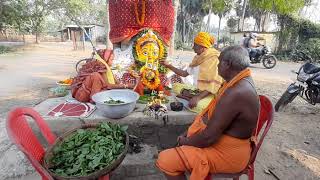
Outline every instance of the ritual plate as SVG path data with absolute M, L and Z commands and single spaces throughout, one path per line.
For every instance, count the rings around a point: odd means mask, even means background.
M 71 84 L 67 84 L 63 83 L 60 81 L 56 82 L 57 85 L 64 86 L 71 86 Z
M 69 79 L 60 80 L 62 81 L 57 81 L 56 84 L 62 86 L 70 86 L 72 83 L 73 79 L 71 78 L 67 78 Z
M 96 108 L 95 106 L 89 103 L 73 102 L 65 102 L 63 103 L 58 105 L 48 112 L 47 116 L 60 117 L 88 117 Z

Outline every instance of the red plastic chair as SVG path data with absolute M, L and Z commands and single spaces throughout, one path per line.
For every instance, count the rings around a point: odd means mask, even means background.
M 29 125 L 25 116 L 30 116 L 35 121 L 39 128 L 42 134 L 50 146 L 55 142 L 56 136 L 52 132 L 49 127 L 41 116 L 35 111 L 31 108 L 17 108 L 10 112 L 8 118 L 7 117 L 6 129 L 9 137 L 15 144 L 27 157 L 33 166 L 38 172 L 41 176 L 43 180 L 52 180 L 54 179 L 46 170 L 42 165 L 42 160 L 45 153 L 45 149 L 34 134 L 32 130 Z M 109 180 L 109 175 L 105 175 L 107 176 L 100 177 L 99 180 Z
M 273 121 L 274 111 L 274 110 L 273 106 L 271 102 L 266 96 L 261 95 L 259 96 L 260 100 L 260 111 L 259 118 L 257 124 L 257 126 L 253 133 L 253 137 L 256 137 L 257 139 L 256 143 L 252 143 L 252 150 L 250 159 L 247 167 L 241 172 L 240 173 L 228 174 L 221 173 L 217 174 L 209 174 L 206 178 L 205 180 L 210 180 L 213 178 L 232 178 L 235 180 L 239 180 L 240 176 L 244 174 L 247 174 L 249 180 L 254 180 L 254 163 L 259 149 L 266 135 L 270 128 Z M 264 125 L 266 122 L 266 126 L 259 140 L 258 141 L 258 136 L 260 131 Z

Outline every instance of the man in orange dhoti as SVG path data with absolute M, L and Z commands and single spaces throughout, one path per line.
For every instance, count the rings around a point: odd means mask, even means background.
M 198 115 L 186 133 L 178 137 L 178 142 L 179 146 L 174 148 L 165 150 L 160 153 L 156 164 L 159 169 L 165 173 L 167 179 L 186 179 L 184 173 L 187 171 L 191 173 L 190 180 L 203 180 L 210 173 L 236 173 L 242 171 L 247 165 L 251 154 L 250 139 L 252 132 L 256 125 L 259 114 L 259 100 L 252 81 L 250 70 L 248 69 L 249 63 L 249 58 L 247 50 L 239 46 L 232 46 L 227 48 L 220 54 L 219 59 L 218 71 L 220 76 L 224 78 L 225 82 L 218 92 L 217 97 L 210 102 L 209 106 Z

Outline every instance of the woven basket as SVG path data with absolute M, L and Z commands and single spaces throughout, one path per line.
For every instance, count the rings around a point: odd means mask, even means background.
M 49 160 L 52 158 L 53 154 L 53 148 L 62 143 L 64 139 L 68 137 L 74 133 L 79 129 L 93 129 L 97 128 L 100 124 L 85 124 L 80 127 L 72 129 L 73 130 L 68 131 L 61 136 L 57 138 L 54 144 L 49 147 L 45 154 L 43 161 L 43 165 L 45 169 L 49 172 L 51 176 L 58 180 L 83 180 L 94 179 L 98 179 L 98 178 L 108 174 L 119 166 L 125 157 L 127 153 L 129 145 L 129 137 L 126 131 L 126 133 L 125 134 L 126 136 L 125 141 L 126 139 L 124 151 L 119 155 L 117 159 L 116 159 L 108 166 L 102 169 L 92 173 L 85 176 L 69 176 L 67 177 L 58 175 L 53 172 L 49 170 L 50 164 Z

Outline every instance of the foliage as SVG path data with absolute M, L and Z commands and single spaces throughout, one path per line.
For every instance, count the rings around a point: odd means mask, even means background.
M 4 46 L 0 46 L 0 54 L 2 54 L 7 53 L 12 51 L 13 50 L 9 47 Z
M 113 124 L 109 123 L 101 123 L 97 129 L 93 130 L 85 129 L 87 130 L 81 129 L 77 130 L 76 132 L 67 138 L 60 144 L 53 149 L 54 156 L 49 160 L 52 164 L 50 168 L 51 171 L 61 176 L 84 176 L 94 172 L 110 165 L 113 161 L 117 159 L 120 154 L 124 151 L 125 145 L 125 132 L 128 127 L 121 126 L 117 124 Z
M 278 0 L 274 1 L 266 0 L 250 0 L 250 4 L 252 8 L 260 10 L 267 12 L 273 12 L 277 14 L 285 15 L 289 15 L 299 10 L 304 7 L 305 3 L 305 0 Z
M 0 3 L 0 30 L 8 26 L 15 28 L 21 32 L 29 32 L 38 35 L 44 31 L 50 31 L 48 32 L 56 31 L 62 28 L 65 24 L 70 24 L 72 20 L 76 21 L 80 24 L 84 24 L 95 23 L 100 24 L 107 21 L 106 16 L 106 11 L 104 6 L 107 1 L 101 0 L 2 0 Z
M 299 53 L 303 55 L 298 57 L 302 57 L 300 59 L 298 58 L 295 60 L 300 60 L 305 61 L 311 58 L 315 61 L 319 61 L 320 59 L 320 38 L 311 38 L 306 41 L 303 41 L 305 42 L 299 44 L 296 48 L 297 52 L 301 52 Z M 292 55 L 296 55 L 296 53 L 292 53 Z M 294 60 L 293 58 L 292 60 Z
M 231 10 L 233 6 L 233 0 L 208 0 L 204 2 L 202 6 L 204 10 L 210 11 L 209 12 L 209 16 L 210 14 L 212 12 L 217 15 L 218 15 L 219 19 L 218 36 L 217 38 L 219 42 L 220 31 L 221 21 L 221 20 L 230 10 L 231 12 Z M 209 17 L 208 18 L 208 27 L 210 22 L 209 21 Z
M 279 32 L 279 44 L 278 51 L 284 51 L 287 49 L 292 49 L 296 47 L 299 43 L 304 43 L 308 41 L 310 40 L 308 39 L 320 37 L 320 25 L 318 24 L 312 23 L 311 21 L 292 16 L 284 15 L 280 16 L 279 17 L 279 26 L 283 30 Z
M 227 27 L 230 28 L 231 31 L 235 31 L 238 24 L 238 19 L 237 21 L 236 17 L 232 17 L 228 19 L 227 22 Z
M 319 62 L 320 58 L 320 38 L 310 38 L 306 43 L 305 41 L 304 47 L 310 52 L 311 56 L 314 60 L 318 60 Z
M 279 0 L 275 1 L 263 0 L 249 0 L 249 2 L 250 16 L 254 17 L 256 21 L 256 25 L 259 32 L 260 30 L 264 31 L 265 29 L 264 30 L 266 19 L 269 13 L 273 13 L 279 15 L 289 15 L 293 14 L 297 12 L 304 7 L 305 3 L 305 0 Z
M 176 38 L 175 41 L 174 45 L 175 43 L 175 49 L 181 50 L 182 48 L 183 50 L 183 45 L 182 41 Z
M 180 0 L 180 3 L 179 10 L 177 14 L 177 19 L 176 30 L 179 32 L 177 37 L 181 39 L 180 41 L 184 44 L 192 41 L 195 34 L 197 32 L 201 30 L 201 28 L 204 16 L 208 14 L 207 13 L 206 10 L 202 8 L 202 3 L 206 0 Z
M 298 22 L 299 29 L 298 32 L 299 36 L 299 40 L 303 42 L 304 40 L 308 40 L 307 41 L 311 38 L 315 38 L 320 37 L 320 24 L 317 24 L 313 23 L 309 20 L 304 19 L 300 19 Z
M 26 31 L 30 31 L 30 15 L 28 11 L 27 5 L 27 1 L 25 0 L 16 0 L 8 1 L 10 0 L 5 0 L 2 5 L 0 3 L 1 8 L 0 9 L 0 30 L 6 28 L 6 26 L 10 26 L 24 32 Z
M 219 16 L 220 18 L 230 11 L 233 6 L 233 1 L 231 0 L 209 0 L 208 2 L 204 4 L 204 7 L 211 8 L 213 13 Z

